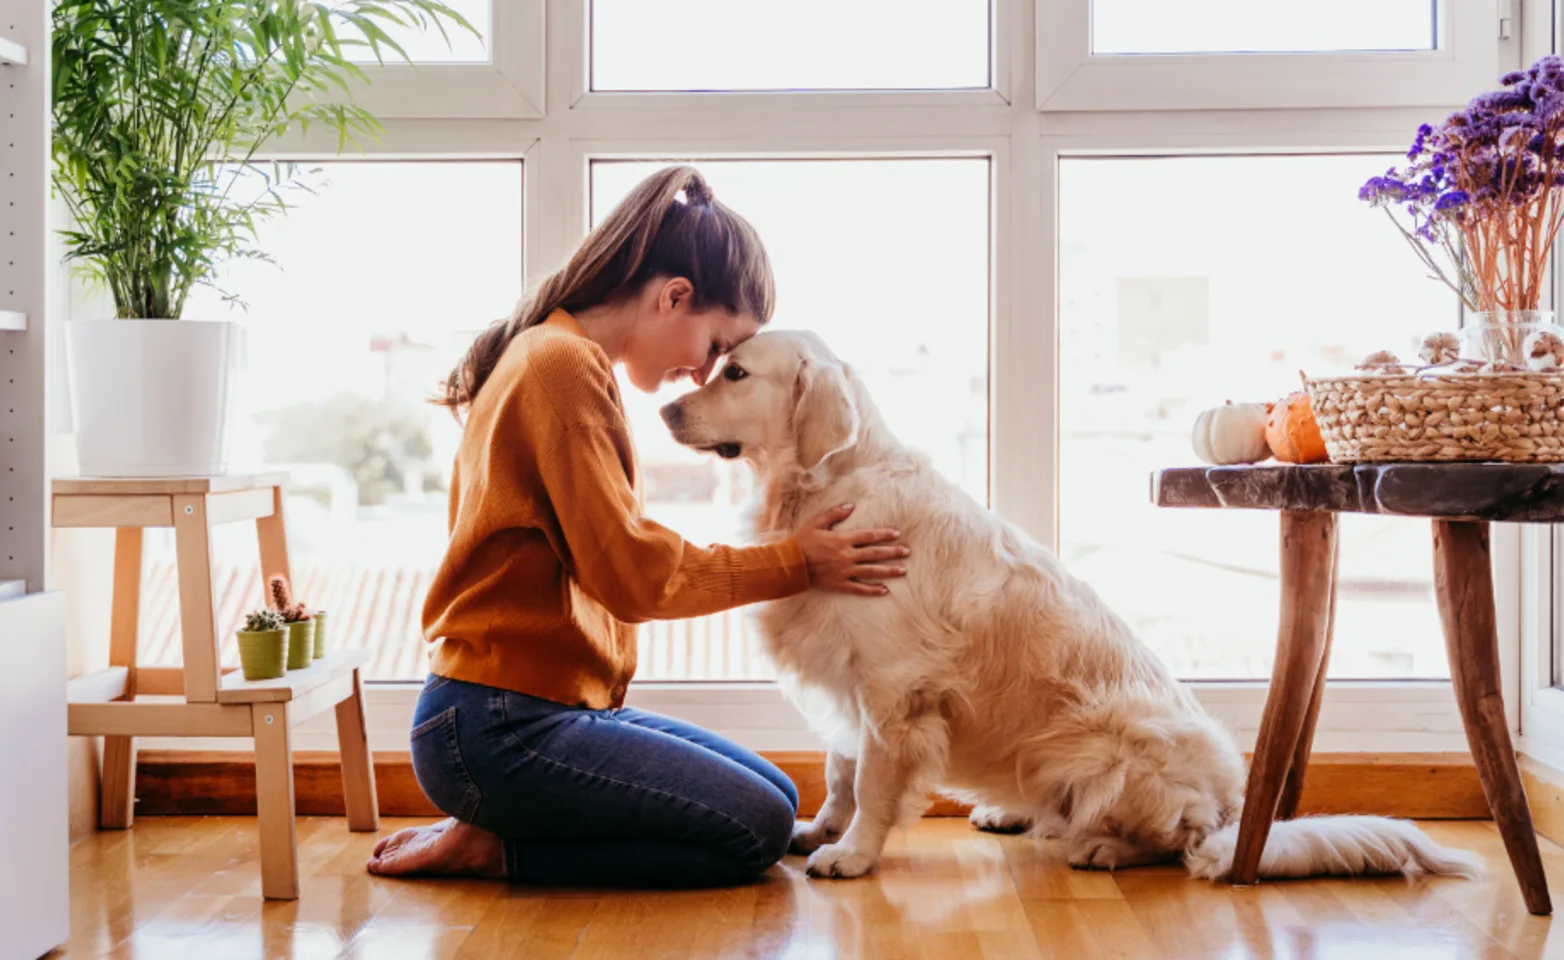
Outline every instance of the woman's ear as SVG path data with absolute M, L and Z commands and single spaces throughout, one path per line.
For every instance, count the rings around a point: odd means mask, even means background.
M 666 280 L 662 285 L 659 295 L 659 311 L 665 313 L 670 313 L 680 309 L 688 310 L 693 293 L 693 284 L 685 277 L 676 277 Z

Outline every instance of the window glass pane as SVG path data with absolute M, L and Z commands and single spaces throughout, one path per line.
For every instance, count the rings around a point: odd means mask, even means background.
M 1256 678 L 1270 675 L 1278 612 L 1278 516 L 1267 512 L 1155 509 L 1147 499 L 1148 474 L 1156 468 L 1196 463 L 1190 439 L 1198 411 L 1225 401 L 1270 401 L 1300 387 L 1298 372 L 1339 373 L 1378 348 L 1411 358 L 1424 334 L 1458 327 L 1456 297 L 1431 279 L 1385 216 L 1356 199 L 1362 182 L 1396 162 L 1388 155 L 1064 160 L 1060 171 L 1060 539 L 1062 556 L 1184 678 Z M 1331 674 L 1336 677 L 1441 678 L 1449 675 L 1432 591 L 1431 533 L 1426 521 L 1370 516 L 1342 518 L 1338 613 Z
M 491 60 L 487 39 L 492 35 L 492 0 L 445 0 L 446 4 L 466 19 L 478 34 L 447 22 L 443 36 L 437 25 L 425 30 L 411 24 L 396 26 L 383 21 L 376 21 L 406 52 L 414 64 L 469 63 L 485 63 Z M 366 64 L 377 64 L 374 53 L 366 46 L 353 51 L 349 59 Z M 392 51 L 384 55 L 387 66 L 403 62 Z M 344 30 L 343 37 L 350 35 Z
M 1310 0 L 1092 0 L 1092 52 L 1100 54 L 1258 53 L 1350 51 L 1423 51 L 1435 49 L 1437 0 Z
M 904 442 L 926 452 L 939 470 L 982 502 L 987 502 L 987 425 L 989 206 L 988 162 L 981 159 L 814 161 L 713 161 L 700 163 L 718 197 L 752 222 L 768 246 L 780 292 L 772 329 L 813 329 L 862 377 L 889 426 Z M 655 411 L 691 385 L 668 388 L 651 397 L 624 383 L 623 394 L 642 463 L 648 514 L 698 544 L 742 542 L 743 502 L 751 491 L 749 467 L 685 449 L 674 443 Z M 640 679 L 764 679 L 772 674 L 739 611 L 700 620 L 645 624 L 641 630 Z M 591 170 L 593 216 L 599 219 L 640 180 L 663 162 L 595 162 Z
M 446 490 L 460 430 L 448 412 L 424 402 L 478 331 L 513 307 L 521 288 L 522 170 L 517 162 L 332 162 L 311 179 L 316 193 L 296 192 L 294 209 L 261 225 L 259 245 L 277 264 L 237 261 L 219 282 L 250 305 L 247 313 L 228 307 L 213 290 L 197 290 L 185 315 L 246 321 L 246 354 L 233 453 L 237 471 L 260 465 L 290 474 L 286 511 L 291 565 L 300 598 L 328 612 L 330 645 L 369 648 L 374 655 L 365 676 L 375 679 L 422 679 L 428 668 L 420 624 L 423 595 L 446 546 Z M 234 632 L 243 613 L 262 605 L 255 525 L 238 523 L 214 528 L 215 596 L 224 663 L 237 664 Z M 141 627 L 143 663 L 176 663 L 181 659 L 172 531 L 149 530 Z
M 620 0 L 591 0 L 591 88 L 602 91 L 678 91 L 983 88 L 989 86 L 989 0 Z

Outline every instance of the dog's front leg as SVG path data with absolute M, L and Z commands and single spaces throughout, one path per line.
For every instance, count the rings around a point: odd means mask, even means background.
M 913 779 L 914 765 L 899 737 L 878 735 L 866 729 L 862 734 L 854 781 L 857 810 L 840 841 L 821 847 L 812 854 L 807 863 L 807 874 L 817 877 L 855 878 L 868 873 L 876 866 L 889 831 L 897 822 L 903 808 L 904 795 Z
M 847 827 L 854 814 L 856 803 L 854 781 L 857 761 L 832 749 L 827 755 L 825 767 L 827 795 L 818 813 L 810 823 L 795 823 L 790 849 L 793 854 L 810 854 L 824 844 L 836 840 Z

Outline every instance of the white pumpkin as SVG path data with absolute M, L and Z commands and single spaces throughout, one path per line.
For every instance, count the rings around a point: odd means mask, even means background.
M 1217 465 L 1251 463 L 1263 461 L 1271 455 L 1265 433 L 1270 404 L 1258 403 L 1234 404 L 1229 400 L 1224 406 L 1209 409 L 1201 413 L 1197 419 L 1193 434 L 1193 444 L 1196 455 L 1204 462 Z

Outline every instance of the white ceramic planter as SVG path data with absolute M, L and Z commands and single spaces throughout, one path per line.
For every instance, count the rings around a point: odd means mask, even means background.
M 73 320 L 65 325 L 73 418 L 80 470 L 83 476 L 120 477 L 212 476 L 226 473 L 232 411 L 243 330 L 236 321 L 122 320 Z

